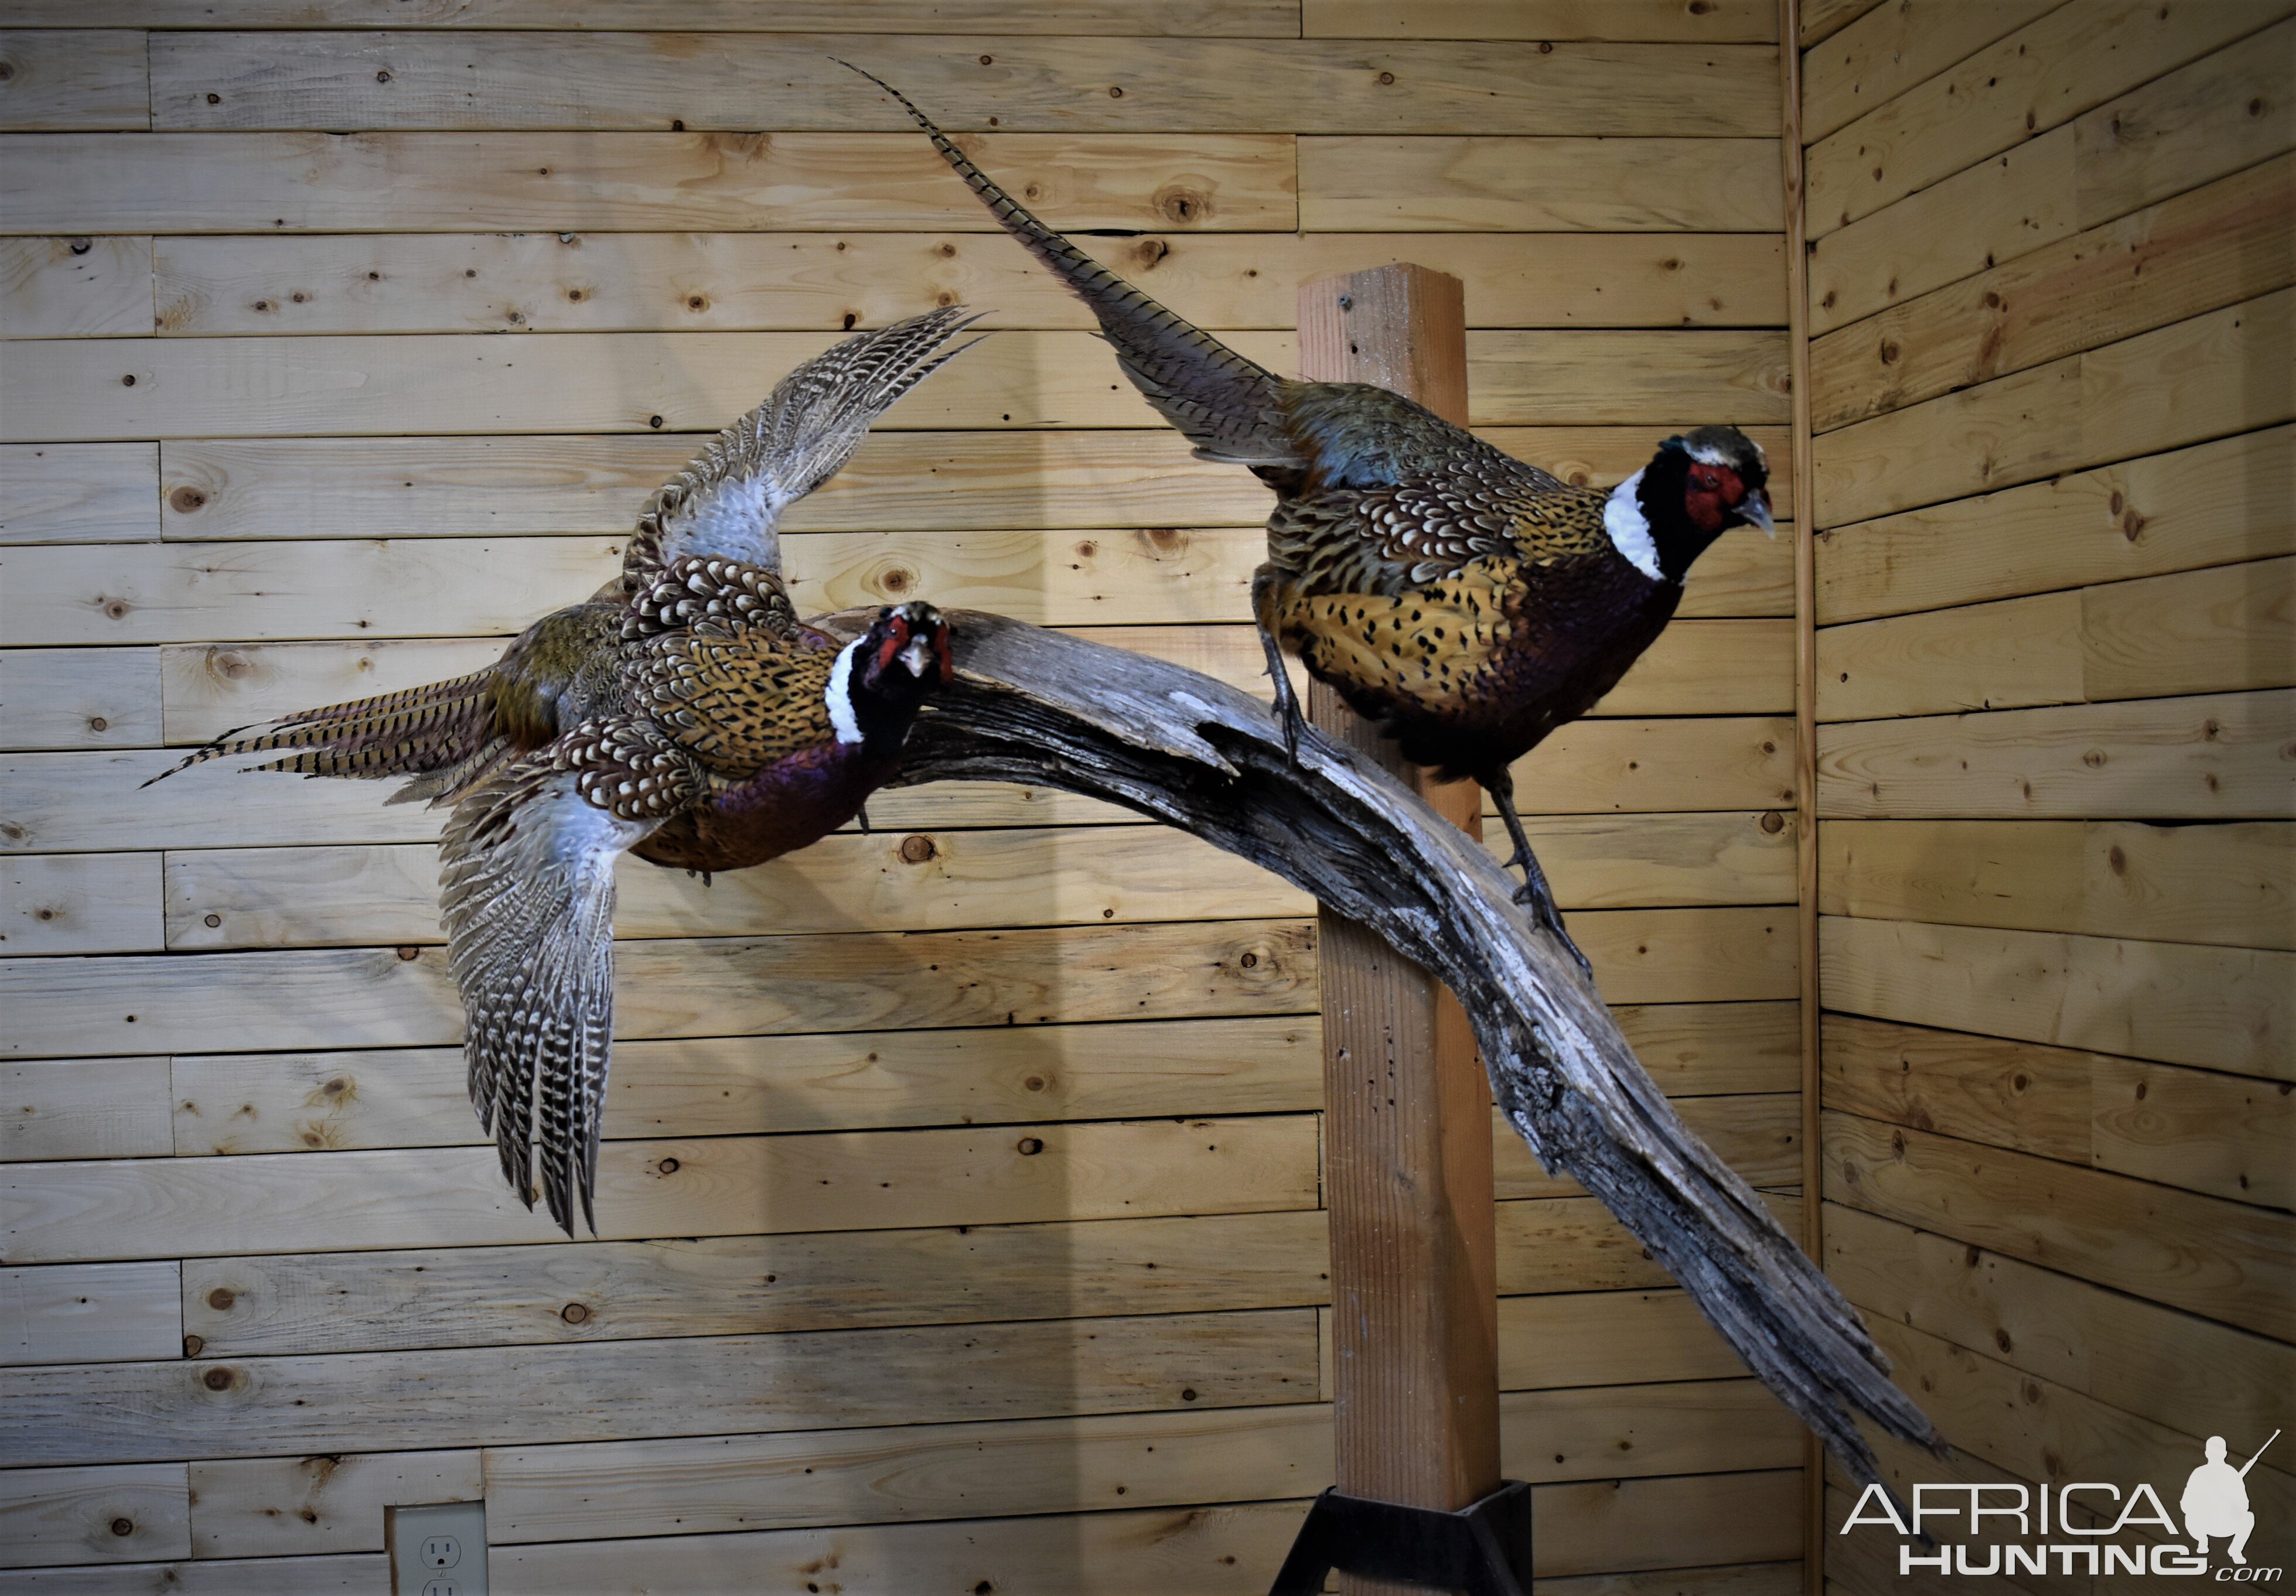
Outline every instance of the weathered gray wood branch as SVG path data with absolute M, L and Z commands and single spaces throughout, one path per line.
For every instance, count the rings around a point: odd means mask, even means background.
M 1257 700 L 1189 669 L 987 614 L 955 611 L 958 681 L 931 701 L 909 740 L 903 782 L 996 781 L 1054 788 L 1118 802 L 1260 864 L 1369 928 L 1448 984 L 1471 1014 L 1498 1106 L 1549 1171 L 1569 1174 L 1601 1199 L 1677 1280 L 1751 1368 L 1865 1481 L 1879 1472 L 1851 1414 L 1861 1412 L 1902 1438 L 1938 1445 L 1931 1423 L 1886 1377 L 1888 1364 L 1847 1301 L 1779 1226 L 1758 1194 L 1685 1126 L 1635 1057 L 1603 1003 L 1567 955 L 1511 901 L 1513 882 L 1491 856 L 1370 761 L 1315 735 L 1289 760 L 1274 715 Z M 850 636 L 867 623 L 863 611 L 824 623 Z

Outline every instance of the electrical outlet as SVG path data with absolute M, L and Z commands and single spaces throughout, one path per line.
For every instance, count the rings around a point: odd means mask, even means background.
M 487 1544 L 484 1502 L 388 1507 L 386 1510 L 386 1544 L 390 1554 L 392 1596 L 487 1596 Z

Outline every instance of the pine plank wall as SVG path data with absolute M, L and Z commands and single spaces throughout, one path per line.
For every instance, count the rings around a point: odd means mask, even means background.
M 486 1496 L 495 1592 L 1262 1592 L 1331 1460 L 1317 1314 L 1325 1297 L 1314 923 L 1308 897 L 1180 836 L 1048 794 L 955 787 L 881 798 L 877 828 L 710 887 L 645 866 L 624 870 L 619 1051 L 595 1241 L 568 1242 L 507 1197 L 465 1101 L 433 897 L 435 814 L 382 806 L 383 789 L 201 772 L 139 792 L 176 749 L 265 714 L 472 669 L 532 616 L 594 586 L 649 487 L 835 332 L 958 299 L 997 309 L 998 334 L 902 404 L 849 472 L 794 517 L 787 557 L 807 607 L 922 596 L 1078 627 L 1261 687 L 1245 596 L 1267 499 L 1243 472 L 1194 462 L 1122 382 L 1081 309 L 1033 270 L 888 102 L 826 58 L 847 55 L 901 83 L 1060 225 L 1135 232 L 1095 245 L 1175 306 L 1284 368 L 1302 279 L 1409 258 L 1467 279 L 1475 417 L 1495 439 L 1585 479 L 1619 479 L 1670 429 L 1723 419 L 1787 447 L 1780 83 L 1772 2 L 1389 5 L 1340 0 L 807 4 L 13 0 L 0 86 L 6 519 L 6 1104 L 0 1546 L 3 1591 L 380 1592 L 384 1503 Z M 1654 658 L 1524 775 L 1560 890 L 1626 1019 L 1690 1116 L 1762 1186 L 1799 1188 L 1791 543 L 1743 536 L 1718 554 Z M 1541 1174 L 1511 1134 L 1499 1145 L 1508 1469 L 1539 1484 L 1551 1591 L 1781 1596 L 1800 1587 L 1801 1436 L 1593 1200 Z
M 1804 57 L 1816 602 L 1824 1226 L 1827 1265 L 1961 1453 L 1952 1464 L 1892 1453 L 1899 1479 L 2150 1483 L 2171 1507 L 2212 1434 L 2243 1461 L 2276 1428 L 2296 1432 L 2295 1121 L 2296 839 L 2289 822 L 2296 741 L 2296 360 L 2290 334 L 2296 267 L 2296 26 L 2284 2 L 1890 4 L 1860 13 Z M 2174 1588 L 2160 1578 L 1902 1579 L 1894 1534 L 1865 1529 L 1828 1538 L 1827 1576 L 1844 1592 L 2016 1587 L 2047 1595 Z M 2284 1437 L 2248 1476 L 2259 1567 L 2296 1556 L 2296 1454 Z M 1831 1473 L 1827 1522 L 1839 1526 L 1850 1503 Z
M 379 1592 L 383 1504 L 486 1496 L 496 1592 L 1256 1592 L 1326 1474 L 1314 921 L 1305 896 L 1191 841 L 1054 795 L 957 787 L 882 798 L 876 826 L 710 888 L 640 865 L 623 872 L 621 1023 L 597 1240 L 570 1244 L 506 1196 L 464 1101 L 430 886 L 438 819 L 365 786 L 199 773 L 139 792 L 176 749 L 253 717 L 470 669 L 533 615 L 594 587 L 650 487 L 835 331 L 963 298 L 1007 329 L 908 399 L 787 539 L 800 602 L 817 609 L 920 595 L 1082 629 L 1259 687 L 1244 597 L 1266 495 L 1237 471 L 1191 462 L 1052 288 L 838 53 L 899 81 L 1034 202 L 1171 305 L 1284 367 L 1300 279 L 1407 258 L 1465 277 L 1476 424 L 1529 459 L 1609 483 L 1673 427 L 1726 419 L 1791 453 L 1779 60 L 1770 0 L 9 0 L 0 7 L 0 1592 Z M 1829 1260 L 1985 1478 L 2186 1468 L 2187 1440 L 2287 1410 L 2287 949 L 2288 612 L 2287 5 L 1805 4 L 1820 659 Z M 1801 1183 L 1792 543 L 1736 536 L 1702 561 L 1681 620 L 1613 696 L 1518 774 L 1558 891 L 1630 1034 L 1685 1115 L 1792 1217 Z M 1597 1205 L 1498 1140 L 1507 1470 L 1538 1483 L 1542 1596 L 1783 1596 L 1803 1588 L 1802 1437 Z M 1854 1539 L 1829 1547 L 1832 1578 L 1866 1585 Z M 1939 99 L 1981 68 L 1985 118 Z

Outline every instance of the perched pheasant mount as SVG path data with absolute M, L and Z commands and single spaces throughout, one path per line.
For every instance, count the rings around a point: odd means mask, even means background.
M 1673 1275 L 1754 1372 L 1865 1482 L 1879 1479 L 1878 1463 L 1851 1417 L 1861 1412 L 1894 1436 L 1930 1448 L 1942 1445 L 1928 1417 L 1887 1379 L 1887 1363 L 1848 1301 L 1778 1224 L 1757 1192 L 1686 1126 L 1649 1076 L 1560 937 L 1522 915 L 1501 863 L 1368 759 L 1308 731 L 1291 754 L 1283 722 L 1255 699 L 1185 667 L 979 612 L 951 611 L 955 680 L 924 705 L 906 746 L 899 783 L 980 780 L 1046 787 L 1112 801 L 1260 864 L 1373 930 L 1451 986 L 1471 1016 L 1499 1109 L 1549 1171 L 1574 1176 L 1605 1205 Z M 875 612 L 852 611 L 815 623 L 833 634 L 857 636 Z

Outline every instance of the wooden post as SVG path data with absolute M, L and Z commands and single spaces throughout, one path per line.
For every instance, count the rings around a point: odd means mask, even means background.
M 1447 1511 L 1467 1506 L 1499 1486 L 1494 1195 L 1489 1089 L 1463 1010 L 1442 985 L 1357 925 L 1325 912 L 1319 918 L 1326 1114 L 1325 1165 L 1331 1239 L 1337 1487 L 1347 1494 Z M 1467 422 L 1464 295 L 1460 280 L 1413 265 L 1398 265 L 1302 285 L 1298 306 L 1302 374 L 1313 380 L 1368 381 L 1402 393 L 1461 426 Z M 1440 813 L 1480 838 L 1482 790 L 1472 782 L 1438 786 L 1418 776 L 1325 686 L 1312 685 L 1308 718 L 1329 735 L 1370 752 L 1417 787 Z M 1406 1588 L 1348 1577 L 1340 1588 L 1358 1596 Z

